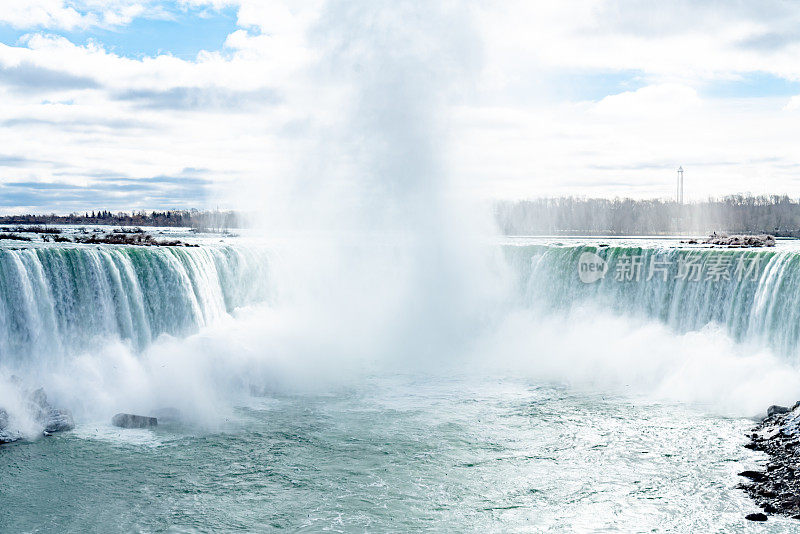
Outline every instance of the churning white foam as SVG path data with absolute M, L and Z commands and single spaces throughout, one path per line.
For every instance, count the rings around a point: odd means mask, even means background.
M 721 326 L 710 324 L 697 331 L 678 333 L 653 319 L 619 315 L 596 306 L 580 306 L 569 311 L 543 316 L 528 310 L 519 310 L 509 313 L 497 330 L 479 344 L 475 360 L 484 359 L 492 369 L 515 374 L 523 373 L 539 381 L 556 382 L 594 391 L 641 396 L 651 399 L 691 403 L 717 414 L 736 416 L 754 416 L 763 413 L 766 407 L 774 403 L 793 404 L 800 394 L 800 373 L 792 363 L 759 345 L 734 341 Z

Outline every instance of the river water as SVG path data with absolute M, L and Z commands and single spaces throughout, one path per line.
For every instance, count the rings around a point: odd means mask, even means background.
M 595 532 L 796 531 L 796 520 L 771 517 L 765 525 L 743 519 L 757 509 L 737 487 L 740 471 L 758 467 L 766 458 L 743 447 L 754 417 L 771 402 L 790 402 L 800 387 L 794 364 L 797 336 L 792 329 L 796 255 L 791 243 L 760 253 L 702 249 L 705 261 L 722 255 L 763 255 L 763 269 L 752 279 L 691 286 L 676 271 L 635 284 L 612 279 L 614 264 L 628 254 L 670 258 L 692 249 L 670 240 L 600 242 L 539 239 L 506 243 L 502 255 L 512 274 L 510 301 L 480 326 L 480 338 L 457 346 L 436 366 L 418 364 L 435 353 L 412 341 L 393 347 L 391 362 L 359 357 L 389 345 L 370 343 L 362 330 L 363 343 L 332 343 L 324 327 L 286 320 L 298 310 L 284 310 L 270 279 L 282 254 L 226 242 L 181 249 L 98 246 L 6 246 L 0 253 L 2 400 L 14 406 L 11 375 L 25 387 L 44 386 L 52 403 L 75 412 L 76 429 L 44 438 L 29 430 L 28 439 L 0 447 L 0 532 L 149 532 L 354 531 Z M 118 429 L 109 424 L 115 411 L 145 412 L 164 406 L 176 407 L 186 417 L 145 430 Z M 611 265 L 608 277 L 591 286 L 578 280 L 576 258 L 590 250 Z M 357 331 L 330 330 L 349 340 Z M 26 414 L 12 412 L 13 420 L 23 424 Z

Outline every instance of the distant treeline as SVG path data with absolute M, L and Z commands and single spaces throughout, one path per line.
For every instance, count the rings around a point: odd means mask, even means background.
M 202 211 L 194 210 L 187 210 L 125 212 L 119 212 L 113 213 L 106 210 L 60 215 L 51 214 L 47 215 L 35 214 L 0 216 L 0 224 L 19 224 L 42 225 L 54 224 L 138 226 L 189 227 L 201 230 L 223 231 L 232 228 L 241 228 L 243 224 L 241 215 L 234 211 Z
M 714 232 L 758 234 L 765 233 L 786 237 L 800 237 L 800 201 L 778 195 L 764 196 L 732 195 L 726 197 L 681 205 L 674 201 L 619 199 L 585 199 L 569 197 L 500 202 L 495 205 L 495 217 L 503 233 L 510 235 L 644 235 L 703 234 Z

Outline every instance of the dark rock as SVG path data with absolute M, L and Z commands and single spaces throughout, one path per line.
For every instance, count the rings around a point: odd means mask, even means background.
M 726 246 L 732 248 L 767 247 L 771 247 L 775 246 L 775 240 L 774 236 L 768 235 L 736 235 L 730 236 L 723 234 L 718 234 L 714 233 L 703 243 L 705 244 Z
M 8 428 L 9 420 L 9 416 L 5 409 L 0 408 L 0 444 L 9 443 L 16 441 L 22 438 L 21 432 Z
M 757 471 L 746 470 L 737 474 L 740 476 L 747 478 L 756 482 L 760 482 L 768 479 L 766 474 Z
M 761 513 L 752 513 L 745 516 L 745 519 L 752 521 L 757 521 L 762 522 L 767 521 L 767 517 L 765 514 Z
M 57 409 L 51 406 L 43 389 L 39 388 L 28 393 L 26 399 L 28 412 L 25 417 L 30 416 L 41 426 L 43 434 L 48 435 L 55 432 L 66 431 L 74 429 L 74 421 L 70 411 Z M 23 434 L 17 429 L 9 428 L 9 416 L 5 409 L 0 409 L 0 443 L 6 443 L 23 439 Z M 19 379 L 14 383 L 19 385 Z
M 777 414 L 785 414 L 791 410 L 787 407 L 776 405 L 771 405 L 767 410 L 767 416 L 770 417 Z
M 744 471 L 738 474 L 751 480 L 739 485 L 766 514 L 778 514 L 792 517 L 800 515 L 800 479 L 796 472 L 800 463 L 800 414 L 796 411 L 774 406 L 768 410 L 768 416 L 749 433 L 750 441 L 744 446 L 750 449 L 766 453 L 769 458 L 764 472 L 754 471 Z
M 12 431 L 8 431 L 4 429 L 0 431 L 0 445 L 14 442 L 22 439 L 22 435 L 18 432 Z
M 44 433 L 49 434 L 56 432 L 72 430 L 75 426 L 71 412 L 68 410 L 55 409 L 49 402 L 43 388 L 38 388 L 31 393 L 28 398 L 29 406 L 35 420 L 44 427 L 43 429 Z
M 157 426 L 158 422 L 157 418 L 124 413 L 117 413 L 112 419 L 112 425 L 123 428 L 148 428 Z
M 62 410 L 51 408 L 48 413 L 45 424 L 44 432 L 51 433 L 72 430 L 75 426 L 71 412 L 68 410 Z
M 35 407 L 43 409 L 47 408 L 49 405 L 46 394 L 43 388 L 38 388 L 29 394 L 28 398 L 28 402 Z

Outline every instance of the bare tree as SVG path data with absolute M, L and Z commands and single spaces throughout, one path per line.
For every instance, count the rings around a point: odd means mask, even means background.
M 777 236 L 800 237 L 800 202 L 785 195 L 758 196 L 731 195 L 722 198 L 681 205 L 675 202 L 658 199 L 641 200 L 625 199 L 586 199 L 567 197 L 498 202 L 495 206 L 495 218 L 502 232 L 508 235 L 652 235 L 703 234 L 713 232 L 756 234 L 769 233 Z

